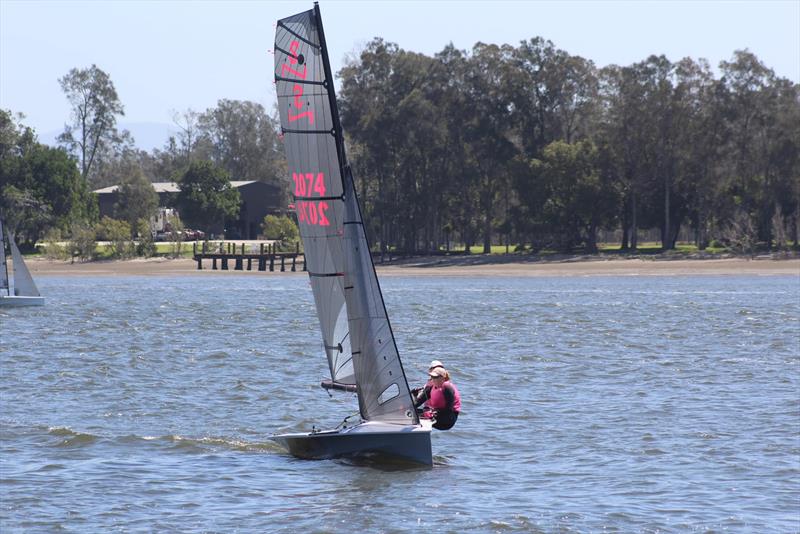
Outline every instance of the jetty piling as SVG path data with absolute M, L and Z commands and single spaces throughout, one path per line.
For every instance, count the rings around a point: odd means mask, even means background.
M 278 252 L 276 247 L 272 244 L 260 243 L 257 251 L 253 246 L 251 252 L 247 250 L 246 244 L 242 243 L 240 248 L 236 243 L 220 243 L 216 246 L 210 246 L 206 241 L 199 245 L 196 241 L 193 245 L 193 258 L 197 264 L 197 270 L 204 270 L 203 264 L 205 260 L 211 260 L 211 270 L 229 270 L 230 266 L 229 261 L 233 260 L 233 270 L 240 271 L 252 271 L 254 262 L 258 271 L 264 271 L 275 272 L 278 262 L 280 272 L 296 272 L 299 268 L 298 263 L 302 261 L 302 271 L 307 271 L 304 255 L 300 252 L 298 244 L 294 252 Z M 292 261 L 289 265 L 287 260 Z

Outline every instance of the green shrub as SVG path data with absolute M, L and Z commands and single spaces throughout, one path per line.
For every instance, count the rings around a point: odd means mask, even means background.
M 287 250 L 294 249 L 299 240 L 299 231 L 297 226 L 292 219 L 284 215 L 279 216 L 271 215 L 267 215 L 262 224 L 262 231 L 265 238 L 270 240 L 274 240 L 278 242 L 278 247 L 282 250 Z
M 137 227 L 138 239 L 136 247 L 136 253 L 138 256 L 151 257 L 156 254 L 156 248 L 153 236 L 148 219 L 144 218 L 140 218 L 137 223 Z
M 61 260 L 68 259 L 69 256 L 66 245 L 62 243 L 61 231 L 57 228 L 53 228 L 48 231 L 44 237 L 45 244 L 42 248 L 42 252 L 47 259 L 54 260 Z
M 131 231 L 130 225 L 126 222 L 113 219 L 105 215 L 97 225 L 97 236 L 104 241 L 108 241 L 108 248 L 109 256 L 113 258 L 123 258 L 130 257 L 133 252 L 132 242 L 130 241 Z
M 71 229 L 71 239 L 67 242 L 66 251 L 67 255 L 72 259 L 78 258 L 86 260 L 91 259 L 95 256 L 96 238 L 96 232 L 93 227 L 81 224 L 76 224 Z

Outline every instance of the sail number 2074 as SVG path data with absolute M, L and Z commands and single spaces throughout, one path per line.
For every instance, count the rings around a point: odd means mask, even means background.
M 330 222 L 326 213 L 329 208 L 329 204 L 325 201 L 309 200 L 298 200 L 295 207 L 298 217 L 298 222 L 322 226 L 330 226 Z M 320 172 L 316 173 L 304 173 L 293 172 L 292 175 L 295 187 L 294 192 L 295 197 L 310 197 L 317 196 L 324 197 L 326 192 L 324 173 Z

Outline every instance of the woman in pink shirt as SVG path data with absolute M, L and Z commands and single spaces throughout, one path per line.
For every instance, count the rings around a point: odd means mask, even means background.
M 423 390 L 416 397 L 415 406 L 421 406 L 424 402 L 426 408 L 422 417 L 428 416 L 434 419 L 433 429 L 447 430 L 453 427 L 457 420 L 461 405 L 460 395 L 456 387 L 450 380 L 449 373 L 442 367 L 436 367 L 429 371 L 430 380 Z

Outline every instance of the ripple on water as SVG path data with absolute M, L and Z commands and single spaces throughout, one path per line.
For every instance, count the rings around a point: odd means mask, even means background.
M 43 277 L 41 288 L 56 305 L 23 314 L 0 313 L 4 329 L 19 335 L 0 337 L 0 448 L 3 495 L 0 519 L 1 530 L 82 531 L 137 530 L 198 531 L 397 531 L 512 532 L 798 531 L 800 412 L 797 340 L 800 336 L 800 285 L 793 277 L 637 277 L 520 279 L 393 277 L 384 281 L 387 304 L 410 384 L 422 383 L 430 359 L 444 360 L 463 395 L 463 412 L 453 431 L 433 433 L 434 469 L 385 469 L 377 462 L 296 460 L 267 438 L 274 433 L 335 426 L 359 408 L 353 395 L 329 396 L 316 385 L 327 371 L 308 282 L 300 276 L 226 276 L 82 278 Z

